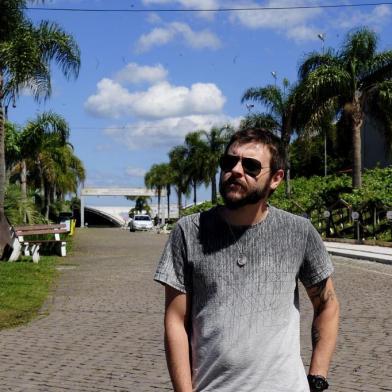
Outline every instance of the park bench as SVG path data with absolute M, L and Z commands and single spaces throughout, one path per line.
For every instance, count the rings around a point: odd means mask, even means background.
M 19 254 L 14 254 L 14 258 L 19 258 L 21 251 L 26 256 L 32 256 L 34 262 L 39 262 L 39 250 L 42 244 L 55 244 L 57 247 L 61 256 L 66 256 L 66 241 L 60 239 L 60 234 L 68 233 L 68 231 L 65 224 L 38 224 L 34 225 L 18 225 L 13 228 L 20 245 Z M 18 253 L 18 251 L 14 252 Z

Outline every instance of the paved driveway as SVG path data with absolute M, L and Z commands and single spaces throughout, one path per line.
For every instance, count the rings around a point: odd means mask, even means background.
M 165 363 L 162 341 L 162 328 L 163 290 L 161 286 L 152 282 L 153 271 L 167 236 L 148 233 L 131 233 L 117 229 L 93 229 L 78 230 L 73 254 L 62 260 L 59 284 L 44 310 L 50 312 L 26 326 L 0 332 L 0 391 L 121 391 L 142 392 L 171 390 Z M 391 374 L 392 354 L 391 322 L 392 318 L 392 266 L 335 259 L 337 291 L 341 298 L 343 315 L 338 348 L 331 374 L 331 391 L 392 391 L 392 378 Z M 311 310 L 308 301 L 303 300 L 303 323 L 302 334 L 304 363 L 309 363 Z

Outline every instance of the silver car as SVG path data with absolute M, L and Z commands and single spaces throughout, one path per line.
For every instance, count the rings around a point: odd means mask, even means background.
M 129 224 L 130 229 L 131 233 L 137 230 L 151 230 L 153 227 L 153 223 L 149 215 L 143 214 L 139 214 L 141 215 L 135 215 L 131 220 Z

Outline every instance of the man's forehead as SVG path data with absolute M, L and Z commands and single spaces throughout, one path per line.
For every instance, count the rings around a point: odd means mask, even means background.
M 248 142 L 244 143 L 235 141 L 229 148 L 228 152 L 236 154 L 249 153 L 265 155 L 266 154 L 270 157 L 270 152 L 268 146 L 262 143 L 256 141 L 254 142 Z

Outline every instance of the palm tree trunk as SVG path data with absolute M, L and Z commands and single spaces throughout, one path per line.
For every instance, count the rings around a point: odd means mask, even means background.
M 5 118 L 4 114 L 3 91 L 3 76 L 0 72 L 0 214 L 4 213 L 5 188 L 6 183 L 5 178 L 6 172 L 5 165 L 6 167 L 5 160 Z
M 23 198 L 26 199 L 27 199 L 27 170 L 26 161 L 23 159 L 21 162 L 20 184 L 21 188 L 21 193 Z
M 40 190 L 41 206 L 41 210 L 43 210 L 45 206 L 45 186 L 44 182 L 42 165 L 40 160 L 38 158 L 36 162 L 37 166 L 39 179 L 40 186 Z
M 161 225 L 161 221 L 160 223 L 161 217 L 161 189 L 160 186 L 157 190 L 158 196 L 158 209 L 157 213 L 158 217 L 158 227 L 162 226 Z
M 361 109 L 360 101 L 360 97 L 355 97 L 353 103 L 352 124 L 353 161 L 352 184 L 353 188 L 359 189 L 362 185 L 362 174 L 361 135 L 361 130 L 363 123 L 363 113 Z
M 290 174 L 290 164 L 288 160 L 286 161 L 285 176 L 285 193 L 287 197 L 290 197 L 291 193 L 291 184 L 290 179 L 291 181 Z
M 167 185 L 167 219 L 170 219 L 170 185 Z
M 214 204 L 218 203 L 217 202 L 217 192 L 216 177 L 216 173 L 214 173 L 214 174 L 211 178 L 211 202 Z
M 44 188 L 44 216 L 47 221 L 49 219 L 50 203 L 50 194 L 51 192 L 49 184 L 45 183 Z
M 178 204 L 178 215 L 180 218 L 180 213 L 182 209 L 182 192 L 179 190 L 177 190 Z
M 26 161 L 23 159 L 21 162 L 20 184 L 21 190 L 21 194 L 24 201 L 28 200 L 27 199 L 27 172 Z M 27 222 L 27 214 L 25 210 L 23 218 L 23 223 L 26 224 Z
M 286 197 L 290 197 L 291 193 L 290 174 L 290 162 L 289 151 L 290 145 L 291 123 L 291 117 L 289 116 L 288 115 L 282 127 L 281 139 L 282 141 L 284 153 L 285 167 L 285 191 Z
M 193 200 L 195 206 L 197 202 L 197 185 L 195 180 L 193 183 L 193 191 L 194 195 Z

